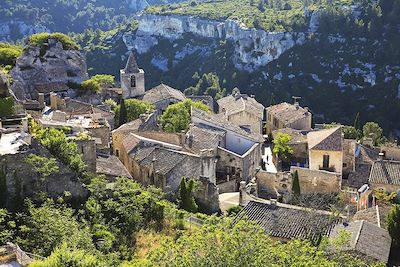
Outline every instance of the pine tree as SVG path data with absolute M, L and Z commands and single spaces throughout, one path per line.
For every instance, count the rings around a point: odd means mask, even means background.
M 292 193 L 293 191 L 294 195 L 299 196 L 300 194 L 300 186 L 298 174 L 298 173 L 297 169 L 294 173 L 293 178 Z
M 127 110 L 125 105 L 125 101 L 123 98 L 121 101 L 120 107 L 119 122 L 119 126 L 123 125 L 123 124 L 127 123 Z
M 7 197 L 7 191 L 6 174 L 2 167 L 0 170 L 0 208 L 2 208 L 6 207 Z

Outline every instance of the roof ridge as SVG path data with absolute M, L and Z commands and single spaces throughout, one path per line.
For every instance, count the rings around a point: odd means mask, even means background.
M 356 238 L 355 239 L 354 248 L 358 247 L 357 246 L 357 244 L 359 240 L 359 238 L 361 234 L 365 220 L 361 220 L 360 223 L 361 221 L 359 229 L 357 232 Z

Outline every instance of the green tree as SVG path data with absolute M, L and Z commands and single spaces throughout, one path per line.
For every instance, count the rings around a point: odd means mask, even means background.
M 0 168 L 0 208 L 2 208 L 6 207 L 7 201 L 7 192 L 8 194 L 7 186 L 6 175 L 5 171 L 1 165 Z
M 18 235 L 16 242 L 26 250 L 39 255 L 44 256 L 50 255 L 54 248 L 59 247 L 63 242 L 67 242 L 70 245 L 78 248 L 85 249 L 89 251 L 94 249 L 92 242 L 92 238 L 90 233 L 88 227 L 83 224 L 78 223 L 74 216 L 74 211 L 71 209 L 61 205 L 56 205 L 51 201 L 49 200 L 40 207 L 36 207 L 30 202 L 27 203 L 27 211 L 19 216 L 18 222 L 20 226 L 17 233 Z
M 101 91 L 101 87 L 99 83 L 91 79 L 84 81 L 81 85 L 81 89 L 85 91 L 89 91 L 94 93 L 99 92 Z
M 114 86 L 115 86 L 115 78 L 113 75 L 99 74 L 92 77 L 91 76 L 91 80 L 98 83 L 101 88 L 110 88 Z
M 294 173 L 293 178 L 292 192 L 293 192 L 295 196 L 299 196 L 301 192 L 300 189 L 300 185 L 298 173 L 297 169 Z
M 377 146 L 381 144 L 383 137 L 383 131 L 379 124 L 375 122 L 367 122 L 363 127 L 363 136 L 366 138 L 372 138 L 374 145 Z
M 34 171 L 38 174 L 40 181 L 40 182 L 44 182 L 49 176 L 55 173 L 58 173 L 59 169 L 58 165 L 57 164 L 57 160 L 54 158 L 49 158 L 33 154 L 31 154 L 27 157 L 26 162 L 32 166 Z
M 13 221 L 11 221 L 11 217 L 10 215 L 6 209 L 0 209 L 0 244 L 4 244 L 11 241 L 14 235 L 14 230 L 15 222 Z
M 200 102 L 195 102 L 191 100 L 187 99 L 183 101 L 169 106 L 160 118 L 160 122 L 164 130 L 168 132 L 180 132 L 188 130 L 191 119 L 191 108 L 193 107 L 205 111 L 209 112 L 208 106 Z
M 278 155 L 278 157 L 285 161 L 289 159 L 292 154 L 294 153 L 293 149 L 289 144 L 289 143 L 291 139 L 290 135 L 278 132 L 273 141 L 274 146 L 273 151 L 274 153 Z
M 14 101 L 12 97 L 6 97 L 4 98 L 0 98 L 0 118 L 3 117 L 7 117 L 13 115 L 15 112 Z
M 180 184 L 179 191 L 179 207 L 189 212 L 196 212 L 198 208 L 193 194 L 195 189 L 195 181 L 192 179 L 187 180 L 185 177 L 183 177 Z
M 36 260 L 28 266 L 32 267 L 103 267 L 110 266 L 96 255 L 90 253 L 84 250 L 70 247 L 71 245 L 64 242 L 60 247 L 56 248 L 52 254 L 47 258 L 43 260 Z
M 122 99 L 121 102 L 119 109 L 118 125 L 120 126 L 126 123 L 127 123 L 127 118 L 128 114 L 127 116 L 127 111 L 125 103 L 125 99 Z
M 397 205 L 393 205 L 388 215 L 387 216 L 387 220 L 386 225 L 389 232 L 392 238 L 393 246 L 400 249 L 400 205 L 396 204 Z
M 154 106 L 151 104 L 147 102 L 135 99 L 128 99 L 124 100 L 121 100 L 121 104 L 116 107 L 115 110 L 115 117 L 116 125 L 122 125 L 125 123 L 138 119 L 141 114 L 143 114 L 151 112 L 154 110 Z

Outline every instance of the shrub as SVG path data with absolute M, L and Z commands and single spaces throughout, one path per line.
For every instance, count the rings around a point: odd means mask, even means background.
M 13 115 L 15 112 L 14 102 L 12 98 L 13 97 L 7 97 L 5 98 L 0 98 L 0 117 L 7 117 Z
M 39 34 L 35 34 L 31 35 L 28 41 L 29 45 L 37 45 L 42 46 L 48 43 L 49 39 L 54 39 L 62 43 L 64 49 L 69 50 L 79 50 L 80 46 L 72 40 L 72 38 L 65 34 L 61 33 L 51 33 L 53 34 L 45 33 L 37 33 Z

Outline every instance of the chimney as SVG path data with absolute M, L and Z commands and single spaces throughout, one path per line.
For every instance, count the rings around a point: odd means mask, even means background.
M 57 110 L 57 99 L 58 97 L 56 93 L 52 92 L 50 94 L 50 103 L 51 109 L 56 110 Z
M 381 161 L 385 160 L 386 156 L 386 152 L 385 151 L 381 151 L 379 154 L 379 160 Z
M 255 98 L 255 95 L 253 94 L 249 96 L 252 98 Z
M 39 107 L 40 109 L 44 109 L 45 107 L 45 97 L 43 93 L 39 93 L 38 96 Z

